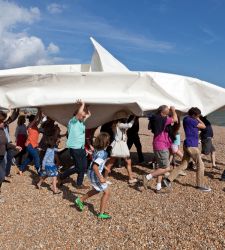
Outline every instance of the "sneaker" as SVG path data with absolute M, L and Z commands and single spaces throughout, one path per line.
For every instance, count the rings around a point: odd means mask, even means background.
M 114 184 L 110 181 L 106 181 L 106 184 L 110 185 Z
M 191 162 L 188 164 L 188 169 L 195 170 L 198 168 L 193 164 L 195 163 Z
M 172 188 L 170 187 L 172 186 L 170 181 L 166 178 L 164 178 L 162 182 L 163 182 L 164 186 L 168 188 Z
M 84 207 L 84 205 L 82 201 L 81 201 L 79 197 L 74 201 L 74 204 L 81 210 L 79 211 L 83 211 Z
M 167 188 L 162 189 L 162 187 L 160 190 L 156 190 L 154 191 L 158 194 L 166 194 L 170 193 L 171 190 Z
M 100 213 L 99 215 L 98 213 L 98 218 L 101 219 L 111 219 L 111 216 L 105 213 Z
M 197 187 L 198 190 L 204 192 L 208 192 L 212 191 L 211 188 L 204 186 L 200 186 L 202 187 Z
M 148 182 L 148 178 L 147 180 L 146 175 L 143 175 L 142 178 L 143 186 L 146 190 L 147 188 Z
M 134 184 L 138 182 L 139 181 L 135 178 L 131 179 L 127 182 L 130 184 Z
M 187 175 L 185 171 L 182 171 L 178 174 L 181 176 L 186 176 Z
M 218 170 L 222 170 L 221 169 L 219 166 L 215 165 L 211 167 Z

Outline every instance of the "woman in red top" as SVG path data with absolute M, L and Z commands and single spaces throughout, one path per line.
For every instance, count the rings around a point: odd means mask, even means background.
M 39 174 L 40 168 L 40 160 L 38 148 L 39 134 L 38 124 L 40 123 L 42 116 L 42 114 L 40 110 L 38 110 L 37 116 L 31 115 L 28 118 L 29 120 L 29 124 L 27 128 L 28 136 L 27 140 L 25 144 L 27 148 L 27 151 L 28 155 L 19 168 L 20 169 L 19 174 L 22 175 L 22 174 L 25 170 L 28 164 L 34 161 L 34 164 L 37 171 Z

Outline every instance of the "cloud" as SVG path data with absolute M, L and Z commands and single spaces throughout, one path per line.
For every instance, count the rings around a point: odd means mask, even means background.
M 47 11 L 48 10 L 50 14 L 58 14 L 62 12 L 63 10 L 64 8 L 65 10 L 65 5 L 61 5 L 56 3 L 51 3 L 53 4 L 49 4 L 47 7 Z
M 47 48 L 41 39 L 35 36 L 31 36 L 25 32 L 15 32 L 15 26 L 17 29 L 20 24 L 26 24 L 30 25 L 34 22 L 38 21 L 41 17 L 40 10 L 36 7 L 32 7 L 28 9 L 21 7 L 14 3 L 6 1 L 0 0 L 0 7 L 1 11 L 0 20 L 0 68 L 9 68 L 30 65 L 50 64 L 59 60 L 51 55 L 59 52 L 59 48 L 53 43 L 50 43 Z
M 211 30 L 208 28 L 204 27 L 200 27 L 201 31 L 205 34 L 207 38 L 205 39 L 204 40 L 205 43 L 210 44 L 211 44 L 217 41 L 218 40 L 218 36 Z
M 80 35 L 88 36 L 92 36 L 96 38 L 104 38 L 114 43 L 114 48 L 117 44 L 124 49 L 133 49 L 137 50 L 158 52 L 162 53 L 169 52 L 173 51 L 175 47 L 175 44 L 167 41 L 165 41 L 144 35 L 137 32 L 132 32 L 118 28 L 114 26 L 107 22 L 107 20 L 97 17 L 89 15 L 84 15 L 83 13 L 82 17 L 79 17 L 76 21 L 71 24 L 71 22 L 60 20 L 60 24 L 55 20 L 54 25 L 58 28 L 51 28 L 50 30 L 52 31 L 70 34 L 77 35 L 82 36 Z M 59 28 L 60 26 L 64 28 Z
M 53 43 L 50 43 L 47 49 L 49 53 L 53 54 L 57 54 L 59 51 L 59 47 Z

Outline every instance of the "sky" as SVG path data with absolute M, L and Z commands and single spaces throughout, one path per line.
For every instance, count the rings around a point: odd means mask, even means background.
M 94 49 L 88 37 L 93 37 L 113 55 L 131 70 L 138 71 L 152 71 L 172 73 L 194 77 L 225 87 L 225 0 L 113 0 L 70 0 L 58 1 L 22 0 L 10 1 L 0 0 L 0 69 L 11 68 L 33 65 L 89 63 Z

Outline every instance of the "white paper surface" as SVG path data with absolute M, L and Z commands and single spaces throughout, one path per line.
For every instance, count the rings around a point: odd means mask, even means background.
M 113 119 L 115 113 L 122 109 L 129 110 L 137 115 L 141 115 L 144 111 L 153 110 L 162 104 L 175 106 L 180 111 L 185 112 L 190 108 L 195 106 L 201 109 L 204 115 L 208 114 L 220 108 L 225 106 L 225 89 L 194 78 L 187 77 L 171 74 L 152 72 L 133 72 L 129 70 L 102 47 L 95 44 L 95 52 L 97 56 L 91 65 L 65 65 L 37 66 L 6 70 L 0 70 L 0 106 L 5 108 L 34 107 L 42 107 L 44 113 L 63 124 L 66 125 L 68 121 L 73 115 L 75 108 L 74 104 L 77 99 L 81 99 L 90 104 L 90 109 L 93 115 L 87 122 L 88 127 L 95 127 Z M 100 72 L 91 72 L 92 69 Z

